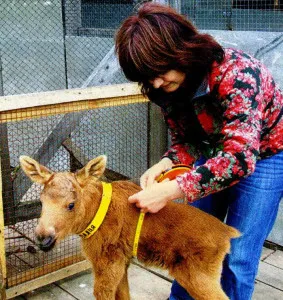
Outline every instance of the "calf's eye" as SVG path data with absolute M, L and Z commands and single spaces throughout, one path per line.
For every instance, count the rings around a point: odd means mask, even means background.
M 75 204 L 73 203 L 71 203 L 69 204 L 67 209 L 70 211 L 74 209 Z

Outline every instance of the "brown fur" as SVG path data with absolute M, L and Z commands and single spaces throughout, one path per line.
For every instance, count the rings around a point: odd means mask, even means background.
M 145 216 L 138 248 L 138 259 L 145 264 L 168 269 L 170 274 L 196 299 L 228 299 L 220 285 L 220 279 L 223 259 L 230 249 L 230 239 L 238 237 L 240 233 L 235 229 L 226 225 L 215 218 L 191 206 L 173 203 L 168 203 L 168 205 L 156 214 L 149 214 Z M 41 218 L 36 229 L 36 233 L 41 243 L 52 236 L 55 242 L 64 238 L 69 234 L 77 234 L 84 230 L 94 217 L 101 201 L 102 191 L 102 185 L 98 179 L 105 171 L 106 157 L 101 156 L 89 162 L 77 175 L 68 172 L 60 173 L 53 173 L 29 157 L 21 157 L 20 159 L 23 170 L 34 181 L 45 185 L 40 198 L 43 205 Z M 94 296 L 99 300 L 130 299 L 128 284 L 127 272 L 132 256 L 133 243 L 139 212 L 135 205 L 128 203 L 127 198 L 141 189 L 138 185 L 127 181 L 112 182 L 113 189 L 112 200 L 104 222 L 96 233 L 88 239 L 82 240 L 82 244 L 85 255 L 92 264 L 95 276 L 94 289 Z M 67 207 L 71 201 L 75 203 L 74 209 L 70 212 Z

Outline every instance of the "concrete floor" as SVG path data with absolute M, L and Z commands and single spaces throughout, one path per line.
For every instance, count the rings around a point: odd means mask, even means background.
M 80 300 L 93 299 L 92 291 L 93 283 L 93 278 L 90 270 L 81 273 L 38 289 L 17 297 L 13 300 L 48 300 L 52 299 L 65 300 Z M 279 300 L 283 299 L 283 252 L 278 250 L 273 250 L 264 248 L 262 254 L 259 270 L 256 282 L 253 300 Z M 171 283 L 171 279 L 166 272 L 154 269 L 149 270 L 134 262 L 130 267 L 129 271 L 130 291 L 132 300 L 166 300 L 170 292 Z

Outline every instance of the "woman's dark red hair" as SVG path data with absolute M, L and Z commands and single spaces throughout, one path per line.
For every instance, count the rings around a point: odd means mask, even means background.
M 209 71 L 214 61 L 221 62 L 224 56 L 224 52 L 222 48 L 209 34 L 200 34 L 190 21 L 170 7 L 151 2 L 147 2 L 140 7 L 137 14 L 129 17 L 123 22 L 116 35 L 115 46 L 120 65 L 127 79 L 131 81 L 139 82 L 142 86 L 142 92 L 147 95 L 152 88 L 148 81 L 159 75 L 165 73 L 170 70 L 178 70 L 186 73 L 186 78 L 191 88 L 195 88 Z

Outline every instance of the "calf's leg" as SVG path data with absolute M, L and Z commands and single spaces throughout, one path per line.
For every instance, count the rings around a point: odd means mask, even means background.
M 176 279 L 182 287 L 184 287 L 191 296 L 196 300 L 229 300 L 229 299 L 222 289 L 220 282 L 220 276 L 216 274 L 203 273 L 202 271 L 197 268 L 189 268 L 186 270 L 174 270 L 174 274 L 172 274 Z
M 130 300 L 129 286 L 128 281 L 128 265 L 126 265 L 124 275 L 117 288 L 116 295 L 116 300 Z
M 116 295 L 117 289 L 119 284 L 123 282 L 123 287 L 129 288 L 125 283 L 125 273 L 126 269 L 124 260 L 115 261 L 111 261 L 111 262 L 104 258 L 105 259 L 98 260 L 94 266 L 93 266 L 95 278 L 94 279 L 94 291 L 93 293 L 96 300 L 117 300 Z M 127 295 L 130 293 L 127 291 L 122 293 L 121 287 L 119 290 L 119 294 Z M 125 300 L 130 299 L 125 296 Z

